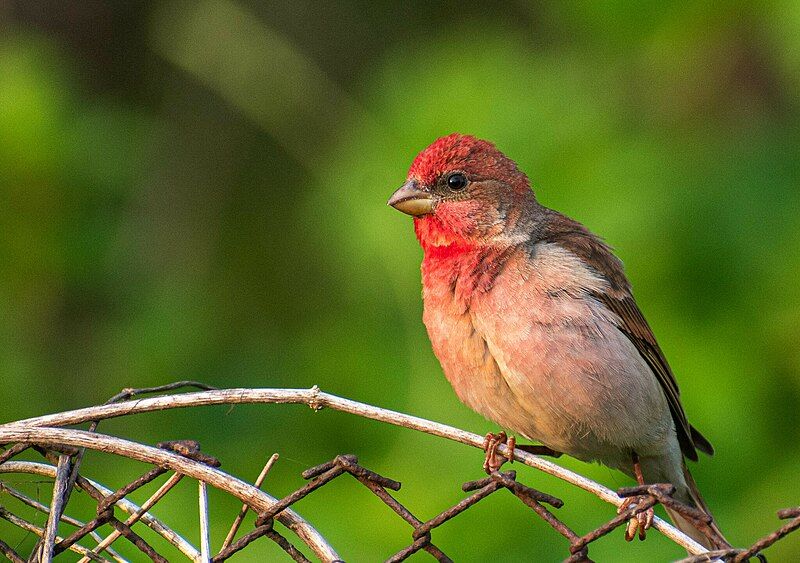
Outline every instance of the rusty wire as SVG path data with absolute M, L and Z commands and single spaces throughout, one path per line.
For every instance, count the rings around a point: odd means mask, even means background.
M 514 471 L 494 471 L 484 478 L 462 484 L 462 490 L 470 494 L 454 505 L 426 520 L 421 520 L 391 494 L 401 488 L 400 482 L 380 475 L 360 465 L 354 455 L 340 455 L 332 460 L 306 470 L 301 474 L 307 483 L 269 506 L 267 510 L 245 504 L 235 517 L 228 536 L 219 551 L 208 559 L 214 562 L 224 561 L 263 538 L 271 540 L 296 561 L 309 561 L 302 551 L 274 527 L 275 519 L 290 507 L 346 473 L 370 491 L 411 527 L 409 545 L 389 556 L 386 561 L 399 562 L 420 551 L 425 551 L 439 562 L 453 561 L 433 541 L 433 531 L 500 490 L 507 490 L 568 542 L 566 562 L 589 562 L 589 545 L 659 503 L 678 513 L 713 539 L 713 532 L 707 514 L 673 499 L 674 487 L 668 484 L 656 484 L 619 489 L 618 494 L 621 498 L 635 497 L 635 502 L 613 518 L 581 536 L 555 515 L 554 511 L 563 506 L 563 500 L 520 483 Z M 38 535 L 39 539 L 29 555 L 25 558 L 0 538 L 0 553 L 11 561 L 47 561 L 68 550 L 80 553 L 84 560 L 109 561 L 101 555 L 105 551 L 118 561 L 123 561 L 110 545 L 120 537 L 133 545 L 151 561 L 164 562 L 168 560 L 132 529 L 141 525 L 150 510 L 165 497 L 182 476 L 178 471 L 126 521 L 119 520 L 114 513 L 114 506 L 126 501 L 128 495 L 168 472 L 169 468 L 156 465 L 126 485 L 105 493 L 79 473 L 84 449 L 61 444 L 43 444 L 31 441 L 12 443 L 0 456 L 0 466 L 31 447 L 55 465 L 53 497 L 50 507 L 32 500 L 0 480 L 0 490 L 48 515 L 47 527 L 41 528 L 0 506 L 0 517 Z M 718 550 L 688 557 L 681 563 L 695 563 L 718 560 L 740 563 L 761 556 L 761 552 L 800 528 L 800 507 L 778 511 L 778 517 L 789 522 L 744 549 Z M 220 468 L 220 461 L 201 451 L 197 440 L 180 440 L 159 443 L 157 447 L 211 467 Z M 82 489 L 96 502 L 96 516 L 84 523 L 65 514 L 73 486 Z M 208 387 L 196 382 L 181 382 L 145 390 L 126 389 L 109 402 L 129 399 L 141 393 L 176 389 L 183 386 Z M 252 529 L 234 539 L 247 510 L 256 512 L 256 519 Z M 65 537 L 57 536 L 60 521 L 70 523 L 77 529 Z M 259 487 L 277 456 L 271 457 L 257 481 Z M 107 524 L 115 531 L 102 540 L 97 529 Z M 201 555 L 195 548 L 189 559 L 201 560 L 206 554 Z M 161 533 L 166 537 L 176 533 L 162 525 Z M 89 430 L 96 432 L 98 423 L 93 420 Z M 78 543 L 90 539 L 94 542 L 88 547 Z M 209 521 L 207 512 L 201 515 L 201 521 Z M 206 482 L 201 481 L 201 508 L 203 488 Z

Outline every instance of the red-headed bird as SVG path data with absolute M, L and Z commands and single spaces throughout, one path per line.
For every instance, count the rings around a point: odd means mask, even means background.
M 604 242 L 581 224 L 538 203 L 527 176 L 491 143 L 466 135 L 454 134 L 438 139 L 414 159 L 405 184 L 392 195 L 388 204 L 414 217 L 414 229 L 425 254 L 421 265 L 425 324 L 436 355 L 449 382 L 462 402 L 494 422 L 552 450 L 618 469 L 644 483 L 672 483 L 678 500 L 709 513 L 683 459 L 698 460 L 697 450 L 713 455 L 712 445 L 687 421 L 674 375 L 634 299 L 621 262 Z M 719 537 L 708 537 L 675 512 L 668 511 L 678 527 L 709 548 L 728 546 L 715 524 L 711 526 Z M 631 540 L 638 529 L 641 538 L 652 520 L 652 511 L 631 520 L 625 536 Z M 496 470 L 497 464 L 491 442 L 487 450 L 488 471 Z

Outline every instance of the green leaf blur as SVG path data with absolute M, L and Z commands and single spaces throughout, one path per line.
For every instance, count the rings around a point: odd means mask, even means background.
M 540 201 L 578 219 L 610 241 L 625 262 L 635 293 L 677 375 L 689 418 L 714 444 L 718 453 L 691 468 L 728 539 L 741 546 L 778 527 L 775 510 L 800 503 L 800 6 L 791 1 L 707 3 L 662 2 L 516 3 L 500 8 L 424 2 L 330 4 L 209 0 L 153 3 L 8 3 L 0 7 L 0 422 L 102 402 L 121 389 L 192 379 L 223 387 L 319 387 L 330 392 L 484 433 L 498 429 L 460 404 L 439 370 L 421 321 L 419 250 L 409 219 L 384 205 L 416 153 L 438 136 L 457 131 L 491 139 L 529 174 Z M 340 453 L 355 453 L 364 465 L 404 483 L 399 497 L 419 518 L 428 518 L 461 499 L 460 482 L 480 477 L 481 452 L 339 413 L 289 406 L 244 406 L 163 413 L 104 423 L 99 428 L 144 442 L 195 437 L 235 475 L 251 481 L 272 452 L 282 454 L 264 489 L 279 497 L 301 486 L 300 471 Z M 434 532 L 434 542 L 457 561 L 561 561 L 567 543 L 509 495 L 499 494 Z M 379 561 L 411 542 L 410 528 L 367 492 L 342 478 L 296 506 L 349 561 Z M 521 481 L 566 499 L 559 515 L 583 532 L 613 516 L 610 506 L 532 470 L 518 468 Z M 682 551 L 654 532 L 645 543 L 625 544 L 620 531 L 591 546 L 598 562 L 679 559 Z M 196 543 L 196 488 L 184 482 L 156 513 Z M 112 488 L 145 468 L 89 453 L 87 474 Z M 218 548 L 238 507 L 236 502 L 212 491 L 212 545 Z M 628 484 L 622 474 L 566 459 L 565 464 L 612 487 Z M 776 562 L 800 558 L 800 538 L 794 536 L 769 551 Z M 0 521 L 0 538 L 32 546 L 32 538 Z M 265 542 L 238 560 L 282 557 Z M 48 498 L 47 485 L 28 484 L 22 490 Z M 138 555 L 119 542 L 119 550 L 136 561 Z

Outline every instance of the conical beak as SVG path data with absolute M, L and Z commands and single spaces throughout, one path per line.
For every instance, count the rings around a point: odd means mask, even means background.
M 433 201 L 430 193 L 422 190 L 418 186 L 415 180 L 410 180 L 392 194 L 387 204 L 404 213 L 414 216 L 419 216 L 432 213 L 433 209 Z

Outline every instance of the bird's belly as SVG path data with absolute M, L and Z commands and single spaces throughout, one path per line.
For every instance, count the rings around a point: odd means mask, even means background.
M 612 321 L 600 304 L 589 298 L 578 298 L 568 295 L 533 294 L 528 296 L 529 309 L 509 308 L 500 290 L 497 295 L 487 295 L 483 308 L 478 301 L 473 313 L 479 332 L 489 335 L 489 347 L 503 377 L 532 422 L 518 431 L 533 439 L 538 439 L 552 448 L 582 459 L 596 459 L 615 466 L 613 459 L 619 456 L 629 457 L 631 449 L 642 455 L 661 450 L 675 430 L 665 397 L 654 375 L 634 346 Z
M 539 291 L 530 285 L 498 284 L 489 292 L 472 298 L 468 306 L 454 298 L 448 301 L 443 294 L 429 305 L 427 298 L 424 319 L 436 354 L 447 378 L 462 401 L 487 418 L 530 439 L 539 441 L 551 448 L 585 460 L 597 460 L 616 467 L 623 458 L 628 459 L 632 450 L 642 455 L 661 451 L 674 436 L 674 427 L 664 395 L 655 377 L 630 341 L 619 331 L 600 304 L 591 299 Z
M 536 440 L 535 422 L 526 409 L 518 400 L 505 379 L 485 337 L 477 329 L 469 312 L 459 311 L 454 307 L 440 307 L 434 308 L 425 306 L 424 321 L 428 330 L 434 352 L 440 362 L 444 373 L 460 400 L 475 411 L 505 428 L 512 429 Z

